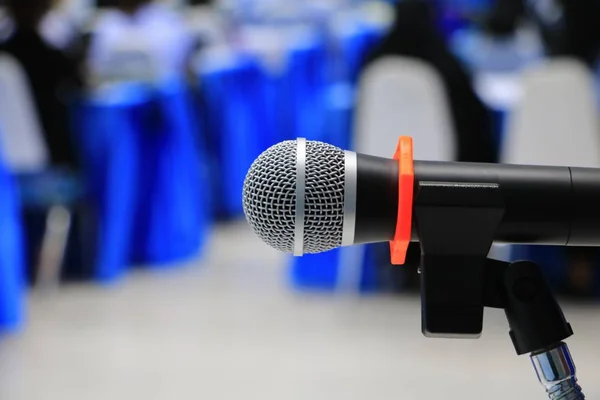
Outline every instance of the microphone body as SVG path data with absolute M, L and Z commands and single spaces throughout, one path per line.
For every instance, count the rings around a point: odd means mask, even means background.
M 421 186 L 428 183 L 456 185 L 463 184 L 497 184 L 504 202 L 504 214 L 495 234 L 495 242 L 522 244 L 582 246 L 600 246 L 600 169 L 587 168 L 451 162 L 419 161 L 414 160 L 413 212 L 421 205 L 454 207 L 469 206 L 469 198 L 433 198 L 421 194 Z M 398 203 L 398 164 L 396 160 L 360 154 L 356 154 L 357 161 L 356 216 L 354 244 L 392 241 L 395 234 Z M 417 227 L 413 217 L 412 240 L 418 242 Z
M 321 252 L 348 245 L 389 241 L 406 244 L 408 240 L 419 241 L 419 224 L 433 224 L 438 235 L 471 235 L 481 214 L 478 210 L 490 208 L 496 209 L 494 242 L 521 244 L 576 246 L 600 246 L 600 169 L 589 168 L 453 162 L 413 161 L 411 140 L 408 156 L 389 159 L 346 151 L 325 143 L 299 139 L 280 143 L 263 152 L 250 168 L 244 184 L 243 201 L 246 218 L 257 235 L 266 243 L 279 250 L 297 255 Z M 453 237 L 449 237 L 449 247 L 453 245 Z

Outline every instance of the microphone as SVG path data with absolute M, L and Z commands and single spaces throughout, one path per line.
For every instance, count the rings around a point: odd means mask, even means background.
M 404 151 L 398 148 L 395 159 L 382 158 L 343 150 L 330 144 L 302 139 L 281 142 L 264 151 L 250 167 L 243 186 L 243 205 L 246 218 L 253 230 L 265 243 L 278 250 L 296 255 L 324 252 L 341 246 L 398 240 L 400 233 L 404 241 L 418 241 L 418 228 L 411 217 L 420 206 L 465 207 L 495 206 L 501 200 L 504 211 L 494 237 L 495 242 L 504 243 L 573 246 L 600 246 L 600 169 L 572 167 L 425 161 L 412 161 L 412 138 L 402 136 L 400 143 L 405 145 Z M 465 188 L 479 188 L 476 200 L 464 190 L 448 191 L 449 195 L 442 198 L 425 189 L 432 185 Z M 400 264 L 405 260 L 401 254 L 394 263 Z M 438 220 L 441 232 L 447 221 Z

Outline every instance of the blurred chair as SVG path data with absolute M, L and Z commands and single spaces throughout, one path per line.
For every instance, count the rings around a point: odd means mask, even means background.
M 570 59 L 556 59 L 547 62 L 526 72 L 523 78 L 524 96 L 520 105 L 509 119 L 502 154 L 502 161 L 506 163 L 545 165 L 556 165 L 600 168 L 600 134 L 593 76 L 589 70 L 580 62 Z M 564 268 L 564 248 L 555 248 L 532 246 L 515 246 L 513 257 L 533 259 L 539 261 L 547 270 L 553 280 L 560 281 Z
M 600 135 L 595 97 L 593 76 L 584 65 L 575 60 L 565 59 L 557 59 L 543 64 L 528 71 L 523 78 L 524 97 L 520 105 L 509 119 L 502 152 L 502 161 L 508 163 L 547 165 L 563 165 L 585 167 L 600 167 Z
M 301 37 L 290 35 L 287 50 L 288 65 L 284 74 L 285 96 L 284 101 L 279 107 L 289 107 L 280 111 L 287 111 L 291 125 L 284 128 L 286 131 L 281 139 L 294 139 L 298 137 L 304 137 L 310 140 L 318 140 L 329 141 L 328 132 L 324 131 L 326 83 L 326 76 L 327 56 L 325 44 L 323 41 L 311 34 L 306 34 Z
M 139 167 L 143 174 L 137 178 L 136 199 L 134 214 L 133 241 L 131 245 L 131 251 L 134 262 L 155 267 L 162 267 L 200 255 L 208 239 L 210 224 L 210 218 L 207 206 L 211 195 L 207 177 L 201 170 L 205 161 L 202 149 L 198 144 L 198 119 L 193 110 L 190 91 L 185 84 L 178 82 L 161 85 L 154 90 L 152 101 L 146 104 L 134 118 Z
M 399 137 L 403 135 L 412 136 L 414 144 L 414 156 L 415 160 L 452 161 L 456 156 L 455 142 L 456 138 L 453 128 L 452 118 L 443 81 L 438 72 L 427 63 L 411 58 L 399 56 L 386 56 L 368 66 L 363 73 L 359 85 L 358 105 L 354 138 L 356 152 L 391 158 Z M 364 247 L 360 256 L 346 256 L 350 263 L 354 260 L 360 260 L 360 264 L 354 266 L 350 270 L 361 271 L 361 276 L 368 276 L 379 267 L 374 256 L 378 254 L 378 247 L 367 246 L 371 250 L 365 252 Z M 359 247 L 343 249 L 343 252 L 357 253 L 361 251 Z M 415 245 L 411 245 L 411 252 L 416 250 Z
M 217 214 L 228 218 L 240 216 L 243 212 L 240 196 L 246 174 L 251 164 L 260 153 L 279 140 L 280 129 L 279 120 L 272 119 L 283 116 L 276 114 L 278 104 L 273 96 L 272 102 L 267 102 L 267 88 L 274 89 L 275 84 L 256 59 L 225 51 L 208 52 L 199 60 L 198 71 L 201 86 L 207 102 L 207 110 L 209 149 L 210 155 L 215 158 L 212 162 L 214 168 L 212 185 L 217 196 L 215 207 Z M 273 105 L 272 109 L 267 109 L 267 105 Z
M 23 320 L 25 305 L 25 295 L 24 272 L 26 267 L 25 250 L 23 240 L 21 213 L 21 208 L 14 180 L 9 171 L 3 157 L 0 157 L 0 201 L 0 252 L 2 256 L 0 260 L 0 334 L 9 331 L 13 331 L 19 328 Z
M 34 114 L 31 99 L 23 95 L 24 76 L 17 62 L 9 56 L 0 53 L 0 146 L 2 153 L 0 167 L 0 250 L 2 256 L 0 260 L 0 331 L 17 329 L 23 318 L 24 308 L 24 289 L 25 253 L 21 217 L 21 209 L 14 180 L 10 173 L 8 164 L 16 165 L 24 169 L 35 169 L 45 164 L 47 156 L 41 144 L 40 129 Z M 8 137 L 4 132 L 10 130 L 14 130 L 26 128 L 22 136 Z M 12 94 L 17 94 L 16 99 Z
M 26 207 L 30 207 L 47 209 L 46 225 L 35 273 L 36 282 L 40 285 L 55 285 L 59 280 L 71 224 L 71 207 L 79 198 L 77 186 L 67 174 L 48 170 L 48 156 L 35 109 L 25 74 L 18 62 L 9 55 L 1 54 L 0 59 L 0 119 L 2 126 L 2 146 L 7 158 L 8 167 L 20 177 L 20 186 L 21 198 Z
M 10 55 L 0 53 L 0 120 L 2 124 L 3 132 L 0 138 L 5 154 L 6 163 L 15 171 L 26 171 L 33 172 L 45 169 L 49 161 L 48 153 L 44 142 L 41 125 L 38 118 L 34 102 L 29 90 L 28 83 L 25 73 L 19 63 Z
M 355 149 L 359 152 L 384 157 L 392 157 L 399 136 L 405 135 L 413 137 L 415 153 L 413 158 L 421 160 L 449 161 L 454 159 L 455 151 L 453 126 L 443 84 L 437 72 L 427 64 L 417 60 L 396 56 L 388 56 L 376 62 L 365 70 L 360 83 L 355 136 Z
M 202 174 L 203 155 L 197 146 L 197 119 L 191 104 L 189 89 L 181 83 L 170 83 L 155 87 L 138 83 L 123 83 L 108 86 L 95 92 L 85 100 L 76 114 L 76 121 L 81 137 L 84 169 L 88 177 L 90 195 L 97 205 L 101 226 L 98 243 L 100 250 L 94 276 L 102 282 L 111 283 L 124 274 L 127 266 L 133 263 L 155 267 L 164 267 L 185 259 L 197 256 L 208 236 L 209 220 L 206 204 L 211 194 L 205 183 L 206 174 Z
M 78 135 L 78 144 L 82 154 L 83 173 L 88 184 L 87 190 L 101 223 L 97 230 L 96 257 L 94 268 L 94 278 L 103 283 L 113 282 L 123 275 L 129 263 L 136 188 L 139 175 L 136 127 L 133 115 L 141 113 L 141 109 L 149 100 L 150 94 L 145 91 L 125 85 L 112 85 L 104 89 L 97 91 L 80 103 L 73 113 L 74 121 Z
M 360 81 L 354 138 L 355 150 L 362 153 L 391 158 L 396 147 L 399 136 L 405 135 L 412 136 L 414 141 L 415 159 L 426 160 L 451 161 L 454 157 L 454 137 L 449 109 L 443 84 L 437 72 L 424 62 L 397 56 L 390 56 L 381 59 L 367 68 Z M 333 288 L 353 290 L 362 289 L 372 289 L 374 272 L 376 267 L 373 263 L 373 252 L 370 246 L 352 246 L 324 254 L 311 255 L 293 259 L 292 276 L 295 284 L 302 287 Z

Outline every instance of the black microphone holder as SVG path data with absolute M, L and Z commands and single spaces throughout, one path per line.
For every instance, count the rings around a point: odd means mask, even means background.
M 571 336 L 573 332 L 538 265 L 530 261 L 504 262 L 486 258 L 505 210 L 504 200 L 498 183 L 421 182 L 415 187 L 413 216 L 421 248 L 421 284 L 422 330 L 426 337 L 480 337 L 483 327 L 483 307 L 504 308 L 510 329 L 509 334 L 518 355 L 529 353 L 540 382 L 544 385 L 550 399 L 585 399 L 575 375 L 575 369 L 567 345 L 562 341 Z

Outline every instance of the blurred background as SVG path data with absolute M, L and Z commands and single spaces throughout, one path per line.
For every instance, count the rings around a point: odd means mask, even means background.
M 475 341 L 426 339 L 421 335 L 418 289 L 418 245 L 411 246 L 406 266 L 390 266 L 388 244 L 350 248 L 296 258 L 275 252 L 256 238 L 244 220 L 241 198 L 244 176 L 255 157 L 281 140 L 303 137 L 390 158 L 400 135 L 414 136 L 416 159 L 600 167 L 600 133 L 598 124 L 600 0 L 404 0 L 399 2 L 364 0 L 0 0 L 0 397 L 7 400 L 246 398 L 255 399 L 492 399 L 545 397 L 527 357 L 516 357 L 502 311 L 486 311 L 484 337 Z M 576 333 L 569 342 L 586 395 L 600 398 L 600 384 L 592 373 L 600 366 L 595 330 L 600 328 L 598 253 L 595 249 L 494 245 L 492 257 L 507 259 L 527 258 L 541 263 Z

